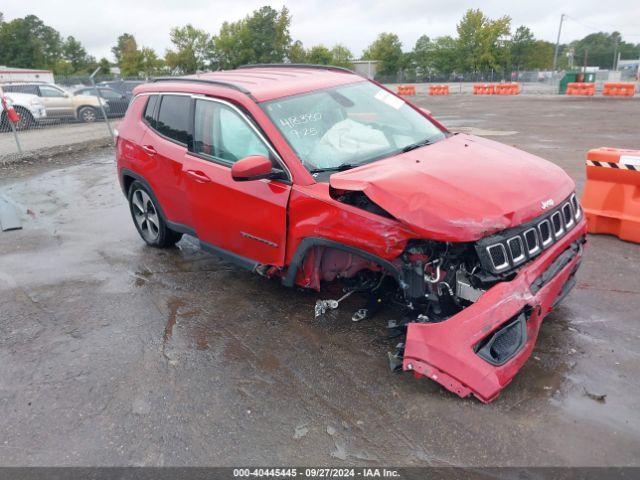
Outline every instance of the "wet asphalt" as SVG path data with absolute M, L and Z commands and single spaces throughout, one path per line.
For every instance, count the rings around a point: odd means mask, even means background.
M 470 398 L 462 400 L 430 381 L 388 371 L 387 354 L 396 342 L 386 338 L 386 321 L 395 315 L 389 309 L 372 321 L 354 323 L 349 319 L 360 303 L 350 298 L 338 311 L 316 320 L 313 314 L 314 300 L 333 296 L 288 289 L 200 251 L 192 239 L 185 237 L 176 248 L 164 251 L 147 248 L 137 235 L 115 176 L 112 151 L 108 149 L 57 164 L 16 166 L 0 170 L 0 192 L 15 201 L 23 213 L 24 229 L 0 235 L 0 465 L 366 465 L 640 465 L 640 246 L 605 236 L 591 236 L 575 291 L 545 320 L 532 358 L 497 400 L 488 406 Z M 562 166 L 583 186 L 585 150 L 600 145 L 640 148 L 640 101 L 611 99 L 562 99 L 547 97 L 487 98 L 460 96 L 447 98 L 417 98 L 448 126 L 484 135 L 546 157 Z

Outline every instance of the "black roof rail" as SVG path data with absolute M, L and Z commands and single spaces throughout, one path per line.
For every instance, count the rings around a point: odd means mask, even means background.
M 251 96 L 251 92 L 245 88 L 236 84 L 220 80 L 206 79 L 202 78 L 178 77 L 158 77 L 150 80 L 150 83 L 161 82 L 163 81 L 170 82 L 201 83 L 215 85 L 230 88 L 241 92 L 247 95 Z
M 333 70 L 358 75 L 355 71 L 342 67 L 330 65 L 314 64 L 288 63 L 259 63 L 257 64 L 248 64 L 237 67 L 239 69 L 262 68 L 268 68 L 272 67 L 279 68 L 307 68 L 314 69 Z

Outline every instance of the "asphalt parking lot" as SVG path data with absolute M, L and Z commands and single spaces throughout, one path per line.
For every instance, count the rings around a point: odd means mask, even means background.
M 640 246 L 605 236 L 590 236 L 577 287 L 543 325 L 534 354 L 510 386 L 489 406 L 470 398 L 462 400 L 430 381 L 388 371 L 387 354 L 396 343 L 386 338 L 386 323 L 395 313 L 387 310 L 372 320 L 354 324 L 350 319 L 357 301 L 346 302 L 335 314 L 314 320 L 314 300 L 328 296 L 287 289 L 200 251 L 189 237 L 165 252 L 145 247 L 136 232 L 115 176 L 112 150 L 108 148 L 58 162 L 0 168 L 0 191 L 24 211 L 22 231 L 0 232 L 0 465 L 347 465 L 631 465 L 640 466 Z M 640 101 L 636 99 L 537 97 L 479 97 L 461 96 L 416 99 L 448 127 L 486 136 L 542 156 L 562 166 L 583 188 L 585 151 L 597 146 L 640 147 Z

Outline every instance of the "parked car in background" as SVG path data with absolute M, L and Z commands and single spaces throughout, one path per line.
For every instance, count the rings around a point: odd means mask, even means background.
M 40 82 L 22 82 L 18 83 L 11 83 L 3 85 L 4 92 L 11 92 L 32 94 L 41 98 L 45 106 L 48 118 L 69 119 L 75 119 L 87 123 L 94 122 L 101 117 L 100 107 L 101 103 L 108 110 L 108 105 L 106 101 L 95 96 L 87 95 L 73 95 L 57 85 Z
M 576 197 L 574 182 L 560 167 L 524 151 L 481 137 L 449 131 L 427 112 L 392 92 L 352 72 L 335 67 L 286 64 L 255 66 L 188 77 L 162 79 L 140 86 L 118 130 L 116 152 L 119 180 L 129 203 L 132 220 L 142 239 L 152 247 L 170 247 L 186 233 L 198 238 L 201 246 L 264 276 L 280 278 L 283 284 L 319 290 L 330 282 L 339 282 L 343 292 L 365 294 L 364 305 L 351 317 L 355 322 L 368 318 L 383 305 L 393 306 L 400 319 L 389 324 L 396 337 L 405 336 L 390 358 L 390 367 L 434 380 L 461 397 L 471 394 L 489 403 L 507 386 L 532 353 L 543 318 L 572 291 L 586 240 L 586 221 Z M 337 307 L 340 300 L 318 300 L 315 315 Z
M 126 96 L 129 101 L 133 96 L 133 89 L 139 85 L 140 85 L 146 82 L 139 80 L 114 80 L 112 81 L 104 81 L 99 83 L 98 86 L 103 86 L 111 88 L 120 93 Z
M 74 92 L 75 96 L 82 95 L 99 96 L 106 101 L 109 108 L 107 113 L 109 117 L 120 117 L 124 116 L 130 101 L 127 96 L 109 87 L 102 87 L 100 86 L 96 88 L 92 87 L 84 87 L 79 89 Z
M 16 112 L 19 116 L 19 122 L 15 125 L 17 130 L 22 130 L 34 127 L 40 121 L 46 118 L 46 109 L 44 104 L 38 96 L 30 94 L 11 92 L 4 92 L 8 107 L 13 107 Z M 0 131 L 6 131 L 10 129 L 8 116 L 0 102 Z

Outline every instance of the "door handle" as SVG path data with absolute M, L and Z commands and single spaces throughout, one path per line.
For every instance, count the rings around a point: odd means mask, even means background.
M 142 148 L 145 153 L 150 156 L 152 156 L 156 154 L 157 152 L 153 146 L 147 145 L 143 145 Z
M 187 170 L 187 174 L 191 176 L 195 180 L 201 183 L 207 183 L 211 182 L 211 179 L 204 173 L 200 171 L 192 170 Z

